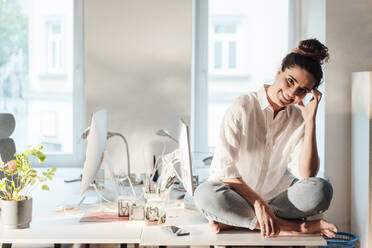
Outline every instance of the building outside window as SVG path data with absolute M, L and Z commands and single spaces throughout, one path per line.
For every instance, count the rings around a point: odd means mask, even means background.
M 85 110 L 84 103 L 82 38 L 78 35 L 82 33 L 82 0 L 16 0 L 12 1 L 0 0 L 0 88 L 0 111 L 11 113 L 16 117 L 16 127 L 12 137 L 15 141 L 17 151 L 24 151 L 28 145 L 42 144 L 47 155 L 49 163 L 55 165 L 74 165 L 81 164 L 83 156 L 83 143 L 79 141 L 79 136 L 84 128 L 84 116 Z
M 218 74 L 229 74 L 237 72 L 237 44 L 239 39 L 237 31 L 238 22 L 234 22 L 234 16 L 222 16 L 213 18 L 211 27 L 214 30 L 211 32 L 210 43 L 211 49 L 214 53 L 210 53 L 210 60 L 214 62 L 210 63 L 209 71 Z
M 63 38 L 66 34 L 62 34 L 62 22 L 60 18 L 56 18 L 53 20 L 47 20 L 45 24 L 46 32 L 45 30 L 46 38 L 46 63 L 47 73 L 53 74 L 54 73 L 64 73 L 63 64 Z
M 237 96 L 256 90 L 265 83 L 271 83 L 274 79 L 276 73 L 279 68 L 281 60 L 288 52 L 289 44 L 289 0 L 271 0 L 259 1 L 231 0 L 228 5 L 224 0 L 209 0 L 209 7 L 205 12 L 208 16 L 208 74 L 207 78 L 208 92 L 208 110 L 207 125 L 208 139 L 207 144 L 209 153 L 214 151 L 218 138 L 220 123 L 227 108 Z

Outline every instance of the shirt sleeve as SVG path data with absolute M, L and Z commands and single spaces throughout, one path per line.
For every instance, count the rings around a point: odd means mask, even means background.
M 239 158 L 239 153 L 240 143 L 242 135 L 243 130 L 244 114 L 244 109 L 238 101 L 230 106 L 226 112 L 221 125 L 219 139 L 211 166 L 210 173 L 210 180 L 217 180 L 229 178 L 240 178 L 241 176 L 237 167 L 236 168 L 236 164 Z

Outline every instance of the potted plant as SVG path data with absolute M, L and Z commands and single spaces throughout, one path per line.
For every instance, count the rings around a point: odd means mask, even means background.
M 41 151 L 43 147 L 40 145 L 36 148 L 29 147 L 24 153 L 15 153 L 14 155 L 15 159 L 5 163 L 0 158 L 0 170 L 3 174 L 3 178 L 0 178 L 0 202 L 2 225 L 4 228 L 11 229 L 28 228 L 32 218 L 32 199 L 30 195 L 31 191 L 39 184 L 43 190 L 49 190 L 49 187 L 45 183 L 46 181 L 54 179 L 53 178 L 56 168 L 49 168 L 41 173 L 32 168 L 29 160 L 29 156 L 33 156 L 37 158 L 40 163 L 44 163 L 46 156 Z

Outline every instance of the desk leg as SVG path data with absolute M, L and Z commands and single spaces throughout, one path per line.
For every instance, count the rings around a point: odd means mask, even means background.
M 54 244 L 54 248 L 61 248 L 61 244 Z
M 12 244 L 10 243 L 3 243 L 5 244 L 1 244 L 1 248 L 11 248 Z

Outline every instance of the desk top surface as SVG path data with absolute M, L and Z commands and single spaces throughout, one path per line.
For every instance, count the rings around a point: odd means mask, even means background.
M 47 191 L 35 190 L 32 195 L 33 199 L 33 218 L 30 228 L 26 229 L 12 230 L 8 230 L 2 229 L 0 224 L 0 243 L 27 243 L 31 244 L 42 243 L 132 243 L 143 245 L 244 245 L 286 245 L 291 246 L 302 245 L 309 245 L 314 246 L 327 244 L 320 235 L 282 236 L 274 238 L 261 238 L 260 233 L 247 230 L 237 230 L 225 231 L 219 234 L 212 233 L 207 221 L 199 211 L 185 209 L 178 207 L 174 207 L 167 210 L 167 220 L 166 225 L 175 225 L 183 228 L 190 232 L 190 235 L 178 237 L 170 234 L 162 230 L 160 226 L 148 226 L 142 221 L 109 222 L 99 223 L 90 222 L 81 223 L 80 219 L 84 213 L 80 212 L 56 213 L 53 212 L 58 205 L 76 203 L 79 199 L 80 182 L 70 183 L 64 183 L 63 179 L 67 177 L 72 177 L 80 175 L 81 169 L 62 168 L 57 170 L 57 174 L 50 186 L 51 190 Z M 100 206 L 101 211 L 104 207 Z
M 186 236 L 174 236 L 162 230 L 160 226 L 144 226 L 141 237 L 141 245 L 190 245 L 203 246 L 212 245 L 225 246 L 229 245 L 260 246 L 313 246 L 326 245 L 325 239 L 318 235 L 302 235 L 290 236 L 280 235 L 279 237 L 271 238 L 262 238 L 258 231 L 242 230 L 226 230 L 218 234 L 213 233 L 207 221 L 200 212 L 193 210 L 176 208 L 167 210 L 167 220 L 166 225 L 174 225 L 182 228 L 190 232 L 190 235 Z
M 53 181 L 49 183 L 50 191 L 44 191 L 37 189 L 32 193 L 33 201 L 33 218 L 29 228 L 25 229 L 11 230 L 2 229 L 0 224 L 0 243 L 28 243 L 32 244 L 39 243 L 120 243 L 140 243 L 141 234 L 144 223 L 140 221 L 103 222 L 99 223 L 95 222 L 79 222 L 85 211 L 91 211 L 110 210 L 103 205 L 83 211 L 73 212 L 65 212 L 55 213 L 54 211 L 59 205 L 70 204 L 77 204 L 80 198 L 79 194 L 80 186 L 80 182 L 68 183 L 63 183 L 65 178 L 77 177 L 81 174 L 81 169 L 75 168 L 63 168 L 57 170 L 56 176 Z

